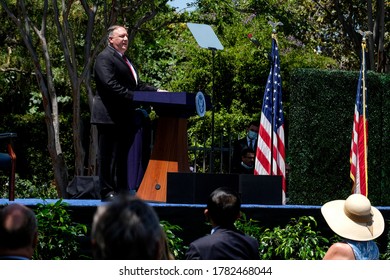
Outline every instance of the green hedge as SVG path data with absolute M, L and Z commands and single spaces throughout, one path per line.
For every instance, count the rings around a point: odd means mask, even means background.
M 349 159 L 351 140 L 354 108 L 359 72 L 335 71 L 329 71 L 309 69 L 297 69 L 289 77 L 287 93 L 290 99 L 287 146 L 288 160 L 291 170 L 288 177 L 288 192 L 289 204 L 321 205 L 330 200 L 337 199 L 344 199 L 351 193 L 352 182 L 349 176 L 350 163 Z M 368 72 L 366 82 L 368 93 L 368 169 L 368 195 L 373 205 L 390 205 L 389 179 L 390 171 L 390 149 L 389 145 L 390 127 L 390 77 L 376 73 Z

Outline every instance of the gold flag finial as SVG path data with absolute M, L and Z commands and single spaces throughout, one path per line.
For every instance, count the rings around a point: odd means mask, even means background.
M 370 32 L 372 31 L 367 31 L 357 30 L 358 33 L 361 34 L 363 38 L 362 39 L 362 45 L 364 51 L 366 48 L 366 38 L 374 33 Z
M 270 21 L 268 21 L 268 25 L 269 23 L 272 27 L 272 38 L 276 40 L 277 40 L 277 32 L 276 30 L 277 26 L 283 26 L 283 23 L 281 22 L 275 22 L 277 23 Z

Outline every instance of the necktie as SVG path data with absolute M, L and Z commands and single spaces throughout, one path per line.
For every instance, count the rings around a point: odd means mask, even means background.
M 134 68 L 127 58 L 126 57 L 124 54 L 122 57 L 123 58 L 130 69 L 132 73 L 136 83 L 137 85 L 137 75 Z

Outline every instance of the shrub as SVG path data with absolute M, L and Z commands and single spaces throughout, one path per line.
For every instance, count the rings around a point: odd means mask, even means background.
M 298 219 L 292 218 L 285 228 L 277 227 L 272 229 L 260 227 L 258 221 L 251 220 L 247 221 L 245 216 L 236 223 L 237 228 L 254 237 L 259 241 L 259 248 L 260 258 L 266 260 L 319 260 L 323 258 L 329 246 L 329 240 L 321 235 L 321 232 L 312 230 L 318 225 L 312 216 L 303 216 Z
M 262 233 L 264 232 L 264 228 L 261 226 L 259 221 L 254 220 L 251 218 L 248 220 L 245 214 L 241 212 L 241 217 L 235 223 L 236 228 L 240 230 L 248 235 L 253 237 L 258 240 L 261 240 Z
M 181 227 L 177 225 L 173 225 L 166 221 L 160 221 L 161 225 L 162 225 L 166 235 L 168 244 L 168 247 L 170 251 L 173 255 L 176 260 L 184 259 L 184 255 L 187 248 L 183 244 L 183 240 L 174 233 L 178 231 L 182 231 Z
M 384 239 L 386 240 L 386 244 L 387 244 L 384 252 L 380 255 L 380 259 L 383 260 L 390 260 L 390 241 L 389 243 L 390 237 L 390 231 L 385 232 L 383 233 L 387 235 L 386 236 Z M 386 226 L 387 228 L 390 224 L 389 221 L 386 221 Z
M 57 189 L 56 191 L 55 185 L 48 182 L 44 183 L 38 176 L 33 175 L 31 179 L 24 179 L 19 176 L 19 174 L 16 174 L 15 191 L 15 198 L 42 198 L 46 199 L 50 198 L 53 199 L 58 198 Z M 0 176 L 0 197 L 4 198 L 9 196 L 9 177 L 1 173 Z
M 34 254 L 33 259 L 49 260 L 70 259 L 82 259 L 83 257 L 79 255 L 80 249 L 79 239 L 87 234 L 87 228 L 85 224 L 73 223 L 66 203 L 61 200 L 59 200 L 53 204 L 38 204 L 35 211 L 38 223 L 38 243 Z

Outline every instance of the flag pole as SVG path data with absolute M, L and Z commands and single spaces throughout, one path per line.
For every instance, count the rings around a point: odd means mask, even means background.
M 274 175 L 273 165 L 274 153 L 274 127 L 275 123 L 274 119 L 275 113 L 274 94 L 274 91 L 272 91 L 271 96 L 272 103 L 271 118 L 271 143 L 270 147 L 271 151 L 270 156 L 270 175 Z M 272 40 L 275 40 L 276 45 L 277 43 L 277 33 L 275 28 L 273 28 L 272 35 Z M 271 64 L 272 62 L 272 67 L 274 67 L 275 61 L 274 63 L 275 58 L 273 55 L 272 59 Z M 275 77 L 276 76 L 272 75 L 272 83 L 274 86 L 274 81 Z
M 270 157 L 270 170 L 269 174 L 272 175 L 276 175 L 277 171 L 276 169 L 274 173 L 274 169 L 273 167 L 274 155 L 274 133 L 275 119 L 274 121 L 275 112 L 274 95 L 274 91 L 272 91 L 271 96 L 272 107 L 271 114 L 271 139 L 270 152 L 271 150 Z M 275 23 L 271 21 L 267 22 L 272 26 L 272 33 L 271 37 L 273 41 L 274 39 L 277 46 L 278 44 L 277 34 L 276 27 L 279 25 L 283 25 L 283 23 L 279 22 Z M 272 70 L 275 65 L 275 58 L 276 57 L 272 56 L 272 62 L 271 60 Z M 272 75 L 272 83 L 274 86 L 274 81 L 275 77 L 276 76 Z
M 357 30 L 358 33 L 362 35 L 362 39 L 361 46 L 362 48 L 361 63 L 355 108 L 350 157 L 351 166 L 350 171 L 350 175 L 353 181 L 352 193 L 358 193 L 368 196 L 368 183 L 367 152 L 368 148 L 367 137 L 368 132 L 367 123 L 367 112 L 366 108 L 367 106 L 366 69 L 366 59 L 365 55 L 366 51 L 366 37 L 373 33 L 370 31 L 365 31 Z
M 268 22 L 273 28 L 272 33 L 272 50 L 269 58 L 271 66 L 264 93 L 259 126 L 258 141 L 255 163 L 254 175 L 266 175 L 270 176 L 281 175 L 282 200 L 282 204 L 286 204 L 286 188 L 285 165 L 285 152 L 284 121 L 282 99 L 282 83 L 280 69 L 280 60 L 277 42 L 277 36 L 276 27 L 283 24 L 280 22 L 276 23 Z
M 363 125 L 364 131 L 364 136 L 363 134 L 364 140 L 364 147 L 365 153 L 364 151 L 365 159 L 364 157 L 365 162 L 365 166 L 367 167 L 367 138 L 366 111 L 366 76 L 365 78 L 366 68 L 365 54 L 366 48 L 366 36 L 363 36 L 362 43 L 362 71 L 362 83 L 363 89 L 362 87 L 363 97 L 363 118 L 365 122 Z M 366 189 L 368 189 L 368 172 L 367 168 L 365 170 L 366 175 L 365 177 L 366 185 Z

